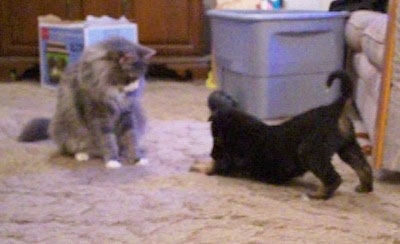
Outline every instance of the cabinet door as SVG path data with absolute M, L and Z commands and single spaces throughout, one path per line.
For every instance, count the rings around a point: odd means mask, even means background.
M 60 1 L 48 0 L 1 0 L 0 4 L 2 29 L 1 32 L 1 51 L 0 55 L 9 56 L 15 55 L 20 56 L 38 55 L 38 24 L 37 17 L 41 15 L 54 14 L 62 18 L 76 18 L 79 14 L 79 6 L 80 0 L 64 0 Z
M 202 39 L 203 35 L 202 33 L 203 9 L 202 0 L 133 0 L 126 11 L 127 17 L 138 23 L 139 31 L 139 39 L 141 43 L 152 46 L 157 49 L 159 55 L 191 55 L 202 54 L 203 50 Z
M 107 15 L 117 18 L 124 15 L 129 19 L 137 23 L 139 28 L 139 41 L 145 45 L 151 46 L 157 50 L 159 55 L 191 55 L 202 54 L 203 50 L 202 39 L 203 7 L 202 0 L 86 0 L 82 2 L 83 8 L 83 15 L 91 14 L 96 16 Z
M 2 25 L 0 45 L 0 55 L 5 56 L 25 56 L 38 55 L 37 42 L 38 44 L 38 26 L 37 17 L 41 15 L 54 14 L 64 19 L 84 19 L 86 15 L 93 15 L 97 16 L 106 15 L 113 17 L 119 17 L 124 14 L 131 20 L 137 23 L 139 28 L 139 39 L 142 44 L 151 46 L 157 50 L 159 55 L 181 56 L 184 55 L 203 55 L 203 39 L 203 7 L 202 0 L 87 0 L 83 1 L 79 0 L 0 0 L 0 20 Z

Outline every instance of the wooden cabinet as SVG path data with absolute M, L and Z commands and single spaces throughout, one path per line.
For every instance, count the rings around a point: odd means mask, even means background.
M 1 44 L 0 55 L 5 56 L 29 56 L 38 54 L 38 33 L 37 16 L 52 13 L 61 17 L 62 18 L 75 18 L 79 17 L 77 5 L 80 1 L 79 0 L 65 1 L 43 0 L 3 0 L 0 2 L 1 24 Z M 76 10 L 72 11 L 73 5 Z
M 195 74 L 197 69 L 208 69 L 207 48 L 204 44 L 203 24 L 204 20 L 203 0 L 78 0 L 0 0 L 0 22 L 2 27 L 0 31 L 0 56 L 5 57 L 13 56 L 24 57 L 38 57 L 38 48 L 37 16 L 51 13 L 59 16 L 64 19 L 83 19 L 88 15 L 119 17 L 123 14 L 129 19 L 137 23 L 139 27 L 139 39 L 140 43 L 157 49 L 157 56 L 153 59 L 158 63 L 163 63 L 179 72 L 188 69 L 193 70 Z
M 125 0 L 102 1 L 94 0 L 85 0 L 83 3 L 83 15 L 90 14 L 98 16 L 106 14 L 113 17 L 117 17 L 124 15 L 132 21 L 137 23 L 139 27 L 139 39 L 142 44 L 151 46 L 157 50 L 159 55 L 200 55 L 204 53 L 203 38 L 203 5 L 201 0 L 131 0 L 133 1 Z M 110 9 L 110 3 L 114 6 Z

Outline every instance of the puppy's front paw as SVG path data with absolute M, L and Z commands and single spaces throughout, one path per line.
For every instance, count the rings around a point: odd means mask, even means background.
M 80 162 L 84 161 L 88 161 L 90 158 L 89 154 L 84 152 L 80 152 L 78 153 L 77 153 L 74 155 L 75 159 L 76 160 Z
M 208 175 L 211 175 L 215 173 L 214 168 L 214 161 L 208 162 L 203 162 L 195 161 L 193 165 L 190 167 L 189 171 L 192 172 L 196 172 Z
M 122 165 L 119 161 L 115 160 L 110 160 L 106 162 L 106 167 L 111 169 L 120 168 Z

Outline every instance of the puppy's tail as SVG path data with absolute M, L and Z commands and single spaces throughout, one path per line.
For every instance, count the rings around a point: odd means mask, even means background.
M 18 141 L 23 142 L 32 142 L 49 139 L 48 129 L 50 123 L 50 119 L 46 118 L 37 118 L 30 121 L 26 124 L 18 138 Z
M 213 113 L 222 110 L 237 109 L 238 107 L 238 103 L 230 96 L 224 92 L 220 90 L 218 90 L 211 93 L 208 98 L 208 106 L 212 114 Z
M 335 79 L 339 79 L 341 80 L 341 84 L 340 88 L 341 92 L 341 96 L 337 99 L 335 103 L 336 103 L 343 108 L 348 117 L 354 120 L 360 120 L 361 116 L 354 99 L 352 99 L 354 86 L 353 88 L 353 83 L 350 77 L 346 72 L 342 70 L 338 70 L 331 73 L 328 78 L 327 82 L 327 86 L 330 87 Z
M 332 72 L 329 76 L 327 80 L 327 86 L 330 87 L 335 79 L 337 79 L 341 80 L 340 91 L 341 89 L 341 95 L 339 99 L 343 101 L 345 101 L 352 97 L 353 93 L 353 84 L 350 77 L 345 71 L 341 70 L 337 70 L 337 71 Z

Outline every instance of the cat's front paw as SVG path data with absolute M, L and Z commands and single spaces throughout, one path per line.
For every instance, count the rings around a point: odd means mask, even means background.
M 75 159 L 76 160 L 80 162 L 84 161 L 88 161 L 90 158 L 89 154 L 88 154 L 84 152 L 81 152 L 77 153 L 74 155 Z
M 147 165 L 149 162 L 150 161 L 146 158 L 139 158 L 141 159 L 137 160 L 136 164 L 139 165 Z
M 119 161 L 115 160 L 110 160 L 106 162 L 106 167 L 109 168 L 113 169 L 118 168 L 120 168 L 122 165 Z

